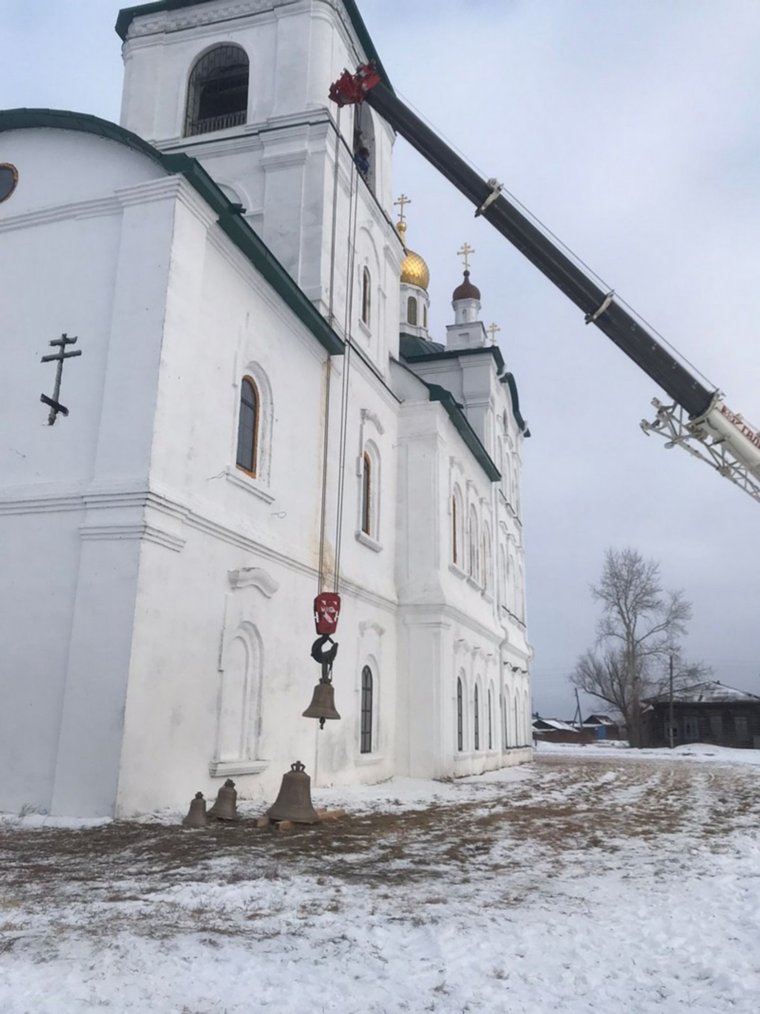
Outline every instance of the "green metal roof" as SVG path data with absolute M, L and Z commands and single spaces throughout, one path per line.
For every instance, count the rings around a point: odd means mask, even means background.
M 161 12 L 178 10 L 212 1 L 210 0 L 156 0 L 158 1 L 125 8 L 119 12 L 115 27 L 117 33 L 122 40 L 126 40 L 129 28 L 134 18 Z M 343 0 L 344 7 L 367 58 L 375 63 L 386 87 L 392 88 L 389 79 L 362 18 L 355 0 Z M 335 67 L 336 79 L 344 68 Z
M 327 351 L 334 356 L 344 354 L 344 342 L 331 328 L 285 269 L 241 215 L 239 206 L 230 201 L 196 159 L 184 154 L 164 154 L 135 134 L 113 123 L 91 115 L 61 110 L 19 108 L 0 112 L 0 133 L 12 130 L 43 128 L 79 131 L 121 144 L 149 158 L 169 174 L 183 175 L 217 215 L 219 226 Z
M 430 402 L 439 402 L 447 413 L 454 426 L 473 455 L 491 481 L 497 481 L 501 479 L 501 474 L 466 417 L 462 408 L 449 391 L 439 385 L 429 384 L 417 377 L 428 389 Z

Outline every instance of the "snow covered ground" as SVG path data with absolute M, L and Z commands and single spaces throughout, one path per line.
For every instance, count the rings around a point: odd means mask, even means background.
M 314 792 L 314 805 L 348 810 L 344 819 L 283 834 L 250 821 L 193 831 L 175 826 L 183 814 L 158 814 L 145 821 L 65 829 L 39 817 L 0 819 L 0 1011 L 61 1014 L 100 1010 L 205 1014 L 345 1012 L 525 1012 L 678 1012 L 754 1014 L 760 1006 L 760 753 L 705 747 L 643 752 L 603 746 L 543 746 L 534 765 L 451 783 L 393 781 L 371 788 Z M 241 803 L 242 815 L 253 818 L 260 810 Z

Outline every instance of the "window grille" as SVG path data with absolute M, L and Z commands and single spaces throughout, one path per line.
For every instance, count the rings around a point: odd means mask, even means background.
M 245 123 L 247 118 L 249 78 L 249 60 L 244 50 L 238 46 L 226 45 L 216 47 L 200 58 L 192 70 L 189 82 L 184 136 L 192 136 L 225 129 Z

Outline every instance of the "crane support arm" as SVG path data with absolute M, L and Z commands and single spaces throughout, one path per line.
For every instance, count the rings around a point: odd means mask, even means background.
M 383 84 L 372 64 L 361 67 L 354 76 L 346 71 L 330 90 L 330 97 L 340 105 L 365 101 L 473 203 L 478 214 L 485 218 L 573 302 L 584 313 L 587 323 L 593 323 L 604 333 L 692 417 L 706 413 L 716 393 L 707 389 L 650 333 L 615 300 L 613 294 L 604 291 L 512 204 L 501 193 L 495 181 L 484 180 Z

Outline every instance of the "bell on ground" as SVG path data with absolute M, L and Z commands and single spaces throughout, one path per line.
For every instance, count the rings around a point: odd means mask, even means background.
M 335 708 L 334 697 L 334 688 L 331 682 L 321 680 L 314 688 L 312 700 L 308 708 L 302 713 L 303 717 L 319 719 L 321 729 L 324 725 L 326 719 L 334 720 L 342 718 Z
M 201 792 L 197 792 L 191 803 L 187 816 L 182 821 L 183 826 L 190 827 L 205 827 L 208 823 L 206 809 L 206 802 Z
M 236 807 L 237 793 L 234 786 L 235 782 L 228 778 L 219 790 L 215 802 L 208 812 L 208 816 L 225 821 L 235 821 L 239 819 Z
M 319 817 L 312 805 L 310 793 L 310 778 L 305 772 L 305 766 L 299 761 L 291 765 L 291 770 L 283 775 L 279 794 L 276 801 L 266 812 L 266 816 L 275 821 L 288 820 L 298 823 L 319 823 Z

